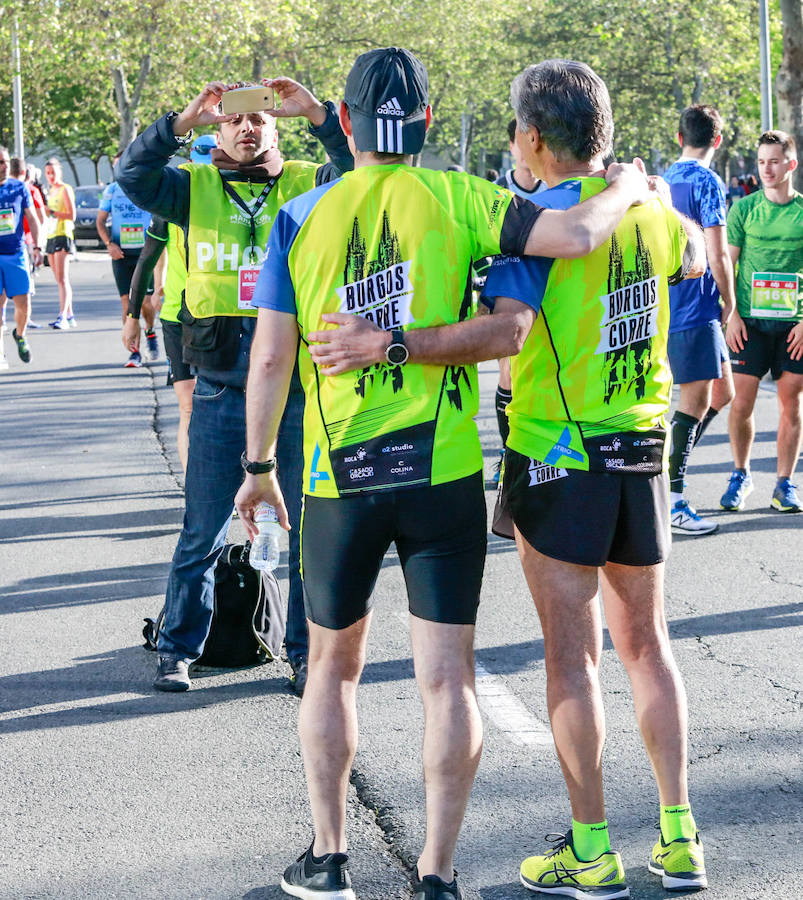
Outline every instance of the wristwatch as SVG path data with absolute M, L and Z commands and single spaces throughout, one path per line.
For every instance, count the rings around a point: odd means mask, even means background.
M 274 458 L 259 462 L 248 460 L 245 451 L 241 456 L 241 464 L 244 471 L 254 475 L 267 473 L 273 471 L 276 467 L 276 459 Z
M 385 351 L 385 357 L 388 364 L 396 366 L 400 366 L 405 364 L 409 357 L 409 352 L 404 342 L 404 332 L 400 329 L 393 329 L 391 332 L 391 342 Z
M 193 130 L 191 129 L 183 135 L 174 135 L 175 140 L 179 147 L 183 147 L 189 145 L 193 139 Z M 179 113 L 175 111 L 171 111 L 165 116 L 170 129 L 172 133 L 173 123 L 178 117 Z

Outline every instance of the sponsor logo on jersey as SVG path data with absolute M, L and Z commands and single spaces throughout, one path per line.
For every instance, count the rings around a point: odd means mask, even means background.
M 252 249 L 247 243 L 241 248 L 238 243 L 226 244 L 219 242 L 214 245 L 210 242 L 196 241 L 196 260 L 198 269 L 208 271 L 215 268 L 218 272 L 229 271 L 236 271 L 240 266 L 255 265 L 261 265 L 264 258 L 264 250 L 258 246 Z
M 355 314 L 374 322 L 380 328 L 388 330 L 409 324 L 414 321 L 411 312 L 411 303 L 413 296 L 413 288 L 409 276 L 410 260 L 391 266 L 357 281 L 335 289 L 341 300 L 340 312 Z
M 367 454 L 364 448 L 360 447 L 354 455 L 344 457 L 343 461 L 347 463 L 360 462 L 365 459 Z
M 530 477 L 529 486 L 539 486 L 568 476 L 568 471 L 564 468 L 558 468 L 535 459 L 530 458 L 528 467 L 529 477 Z
M 360 480 L 374 476 L 374 466 L 364 466 L 355 468 L 349 469 L 349 476 L 352 481 Z
M 386 115 L 399 116 L 403 117 L 405 113 L 396 97 L 392 97 L 376 109 L 376 115 Z
M 658 292 L 659 276 L 653 276 L 642 281 L 620 288 L 599 298 L 604 310 L 600 328 L 600 341 L 595 354 L 608 353 L 657 335 L 657 317 L 659 301 Z

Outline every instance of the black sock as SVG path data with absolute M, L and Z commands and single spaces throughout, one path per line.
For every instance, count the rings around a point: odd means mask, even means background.
M 695 437 L 700 421 L 694 417 L 676 410 L 673 416 L 671 425 L 672 443 L 669 464 L 670 490 L 675 493 L 683 493 L 683 483 L 689 455 L 694 445 Z
M 504 447 L 506 445 L 509 434 L 509 422 L 506 413 L 506 409 L 512 398 L 512 392 L 498 386 L 496 393 L 496 413 L 499 433 Z
M 695 447 L 700 440 L 703 434 L 711 422 L 718 414 L 719 410 L 718 410 L 710 406 L 708 410 L 705 414 L 698 427 L 694 443 Z

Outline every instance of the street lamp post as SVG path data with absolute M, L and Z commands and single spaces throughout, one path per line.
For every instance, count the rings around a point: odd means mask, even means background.
M 765 132 L 773 128 L 773 119 L 772 96 L 770 70 L 770 48 L 768 0 L 759 0 L 759 33 L 760 55 L 761 85 L 761 128 Z
M 24 145 L 23 122 L 21 77 L 18 26 L 16 16 L 12 24 L 12 61 L 13 83 L 13 99 L 15 142 L 15 157 L 24 158 Z

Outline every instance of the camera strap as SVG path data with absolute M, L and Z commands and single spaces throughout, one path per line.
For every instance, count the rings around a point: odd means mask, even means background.
M 253 264 L 256 250 L 256 217 L 266 201 L 269 194 L 278 179 L 279 175 L 270 177 L 259 196 L 251 207 L 246 203 L 224 178 L 222 172 L 218 170 L 224 190 L 238 207 L 249 217 L 250 227 L 250 240 L 249 257 Z

